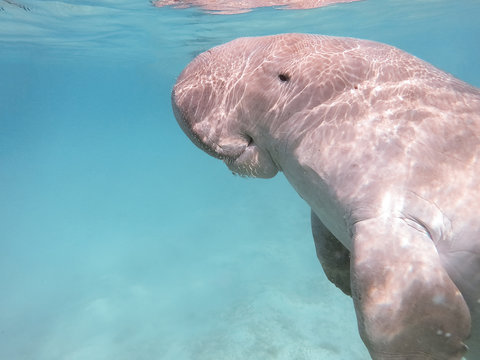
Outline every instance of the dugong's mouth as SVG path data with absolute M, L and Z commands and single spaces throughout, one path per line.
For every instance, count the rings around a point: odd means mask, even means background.
M 266 178 L 273 177 L 280 169 L 267 150 L 257 145 L 253 138 L 241 131 L 237 123 L 231 119 L 223 119 L 213 115 L 211 111 L 206 111 L 200 95 L 204 95 L 201 90 L 198 94 L 194 91 L 189 93 L 188 97 L 178 96 L 180 92 L 176 94 L 176 86 L 172 92 L 172 107 L 176 120 L 184 132 L 197 147 L 214 157 L 224 161 L 228 168 L 234 173 L 242 176 Z
M 236 161 L 245 151 L 252 142 L 251 138 L 247 136 L 231 136 L 216 140 L 207 138 L 209 137 L 203 134 L 197 129 L 195 129 L 196 123 L 186 114 L 182 110 L 178 105 L 175 98 L 175 90 L 173 90 L 171 95 L 173 112 L 178 123 L 184 132 L 196 146 L 210 155 L 216 158 L 225 161 L 228 165 Z

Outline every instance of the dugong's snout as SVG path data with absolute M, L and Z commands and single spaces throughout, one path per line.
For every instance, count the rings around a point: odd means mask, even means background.
M 213 157 L 223 160 L 231 171 L 238 175 L 267 178 L 272 177 L 279 171 L 279 167 L 273 160 L 266 147 L 257 143 L 259 134 L 255 132 L 252 117 L 253 112 L 244 97 L 246 85 L 243 80 L 243 69 L 246 63 L 242 62 L 242 57 L 236 53 L 236 47 L 228 44 L 210 50 L 197 56 L 182 72 L 173 88 L 171 96 L 173 112 L 180 127 L 195 145 Z
M 227 164 L 236 161 L 250 144 L 252 140 L 248 135 L 234 135 L 226 136 L 220 125 L 196 115 L 197 113 L 202 112 L 201 105 L 201 101 L 197 95 L 191 93 L 189 97 L 179 98 L 176 94 L 175 86 L 171 95 L 173 112 L 176 119 L 181 128 L 184 132 L 196 146 L 210 155 L 218 159 L 224 160 Z M 188 100 L 188 104 L 184 103 Z
M 177 102 L 178 99 L 175 95 L 175 89 L 173 89 L 171 95 L 171 99 L 173 112 L 177 122 L 183 131 L 195 145 L 213 157 L 220 158 L 213 148 L 203 141 L 200 138 L 193 130 L 193 126 L 192 122 L 187 115 L 181 108 Z
M 172 106 L 175 117 L 178 123 L 184 132 L 197 147 L 214 157 L 223 160 L 232 172 L 244 176 L 249 176 L 265 178 L 269 178 L 275 176 L 279 169 L 277 165 L 273 162 L 269 154 L 260 148 L 254 143 L 252 138 L 245 133 L 233 131 L 232 127 L 224 124 L 223 128 L 216 127 L 213 123 L 205 120 L 201 121 L 197 118 L 191 115 L 192 111 L 186 110 L 182 100 L 177 96 L 175 86 L 172 92 Z M 225 128 L 227 132 L 225 135 Z

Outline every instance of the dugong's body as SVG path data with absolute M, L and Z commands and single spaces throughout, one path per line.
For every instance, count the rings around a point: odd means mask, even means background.
M 241 38 L 203 53 L 190 63 L 179 77 L 172 93 L 173 109 L 179 124 L 195 144 L 211 155 L 223 160 L 232 171 L 243 176 L 272 177 L 280 170 L 312 209 L 312 227 L 318 256 L 329 279 L 353 298 L 361 336 L 374 359 L 461 359 L 469 346 L 468 359 L 480 359 L 480 95 L 479 90 L 396 48 L 373 42 L 354 39 L 293 34 L 256 38 Z

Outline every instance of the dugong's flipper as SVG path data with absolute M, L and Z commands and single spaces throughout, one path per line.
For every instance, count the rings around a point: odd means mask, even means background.
M 460 360 L 467 350 L 464 342 L 470 334 L 470 313 L 463 297 L 442 266 L 434 243 L 427 231 L 404 218 L 380 218 L 361 221 L 354 225 L 354 239 L 352 253 L 352 296 L 354 301 L 361 336 L 374 359 L 411 359 Z
M 311 213 L 311 221 L 312 231 L 316 249 L 317 256 L 328 279 L 346 294 L 351 296 L 350 277 L 350 253 L 323 224 L 313 211 Z

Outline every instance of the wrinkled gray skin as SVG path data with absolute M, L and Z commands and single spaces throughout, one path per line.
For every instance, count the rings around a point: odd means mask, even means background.
M 363 40 L 294 34 L 285 34 L 271 37 L 241 38 L 203 53 L 191 62 L 181 74 L 172 92 L 173 109 L 180 126 L 196 145 L 211 155 L 223 160 L 233 172 L 245 176 L 269 178 L 281 171 L 312 210 L 312 226 L 318 257 L 329 279 L 353 298 L 360 334 L 373 359 L 461 359 L 468 347 L 467 359 L 480 359 L 480 147 L 480 91 L 404 52 L 386 45 Z

